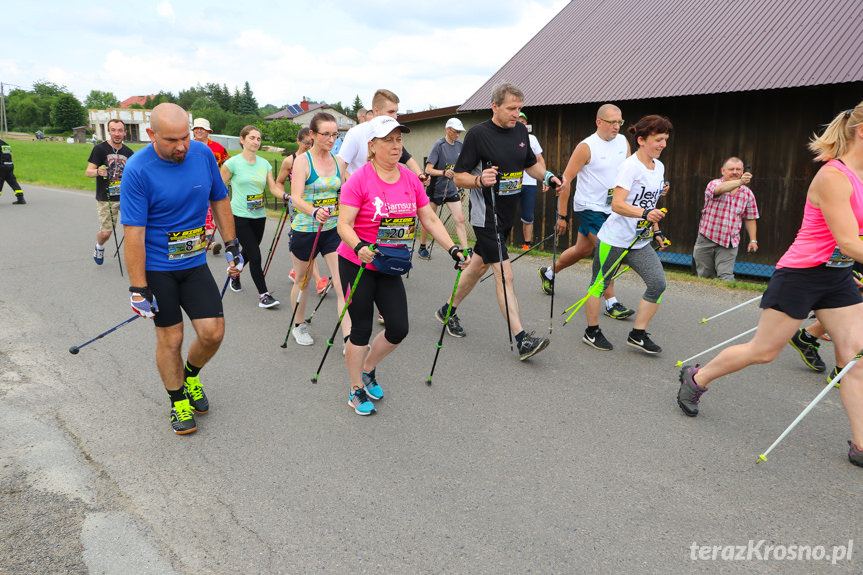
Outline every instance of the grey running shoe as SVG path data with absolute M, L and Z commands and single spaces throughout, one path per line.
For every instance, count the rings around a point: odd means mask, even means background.
M 863 451 L 859 450 L 853 442 L 849 440 L 848 442 L 849 446 L 849 452 L 848 457 L 850 462 L 854 465 L 859 467 L 863 467 Z
M 650 334 L 646 332 L 641 336 L 637 337 L 633 337 L 633 332 L 630 332 L 627 339 L 627 345 L 640 349 L 649 354 L 656 354 L 661 353 L 662 348 L 653 342 L 649 337 Z
M 601 329 L 597 329 L 595 333 L 591 336 L 586 329 L 582 341 L 593 348 L 604 351 L 609 351 L 613 349 L 613 345 L 608 341 L 602 333 Z
M 466 331 L 460 326 L 460 320 L 456 314 L 450 314 L 449 318 L 446 322 L 446 329 L 450 336 L 460 338 L 466 336 Z M 445 323 L 448 305 L 446 305 L 435 311 L 435 316 L 442 324 Z
M 631 309 L 627 308 L 618 302 L 615 302 L 609 309 L 607 306 L 603 314 L 611 318 L 619 320 L 624 320 L 634 315 L 635 311 Z
M 826 364 L 820 357 L 818 352 L 820 344 L 817 340 L 810 342 L 803 337 L 804 330 L 802 327 L 792 338 L 789 343 L 793 347 L 799 352 L 805 364 L 815 371 L 820 373 L 826 371 Z
M 681 385 L 677 397 L 677 403 L 687 416 L 694 417 L 699 414 L 698 404 L 703 393 L 707 391 L 707 388 L 699 386 L 694 380 L 694 375 L 699 371 L 699 364 L 694 366 L 682 366 L 679 378 Z
M 552 295 L 554 292 L 554 279 L 549 280 L 546 275 L 546 273 L 550 267 L 544 266 L 539 268 L 538 273 L 541 279 L 541 290 L 547 295 Z
M 430 260 L 431 256 L 429 250 L 426 248 L 420 248 L 418 251 L 418 257 L 423 260 Z
M 299 326 L 295 326 L 291 331 L 296 343 L 302 346 L 310 346 L 314 344 L 314 341 L 308 331 L 308 324 L 302 322 Z
M 543 350 L 549 345 L 550 341 L 547 337 L 540 338 L 533 335 L 535 332 L 527 333 L 518 345 L 519 358 L 522 362 Z
M 197 426 L 195 421 L 193 408 L 191 406 L 188 399 L 174 402 L 171 412 L 171 422 L 173 430 L 177 434 L 188 434 L 197 430 Z

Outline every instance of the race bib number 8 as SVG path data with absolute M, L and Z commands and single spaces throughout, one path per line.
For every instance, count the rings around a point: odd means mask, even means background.
M 415 217 L 412 216 L 408 217 L 386 217 L 382 218 L 378 232 L 377 241 L 378 245 L 405 245 L 408 241 L 412 241 L 414 237 L 416 224 Z
M 168 260 L 178 260 L 192 257 L 203 251 L 204 247 L 204 226 L 188 230 L 168 233 Z
M 515 195 L 521 192 L 523 172 L 515 172 L 513 173 L 500 173 L 501 177 L 499 189 L 499 195 L 502 196 Z

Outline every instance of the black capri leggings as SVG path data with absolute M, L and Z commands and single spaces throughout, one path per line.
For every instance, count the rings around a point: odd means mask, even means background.
M 386 321 L 384 335 L 387 341 L 395 345 L 401 343 L 408 333 L 409 325 L 406 295 L 401 276 L 389 275 L 367 269 L 363 272 L 353 296 L 348 293 L 360 269 L 359 265 L 353 263 L 339 255 L 339 272 L 346 299 L 351 298 L 348 310 L 352 324 L 350 339 L 351 343 L 357 346 L 367 346 L 371 336 L 375 304 Z
M 241 217 L 234 215 L 236 237 L 240 243 L 245 266 L 250 272 L 259 294 L 263 294 L 268 291 L 261 265 L 262 263 L 260 245 L 265 231 L 266 218 L 249 218 Z

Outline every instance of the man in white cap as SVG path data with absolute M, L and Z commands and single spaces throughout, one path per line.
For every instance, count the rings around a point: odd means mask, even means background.
M 465 218 L 461 202 L 461 195 L 453 181 L 454 173 L 453 169 L 461 152 L 463 143 L 457 139 L 464 130 L 462 122 L 456 118 L 452 118 L 447 121 L 445 128 L 445 137 L 441 138 L 434 143 L 428 156 L 425 172 L 432 176 L 428 191 L 430 201 L 440 208 L 445 202 L 449 209 L 456 228 L 457 235 L 461 249 L 468 247 L 465 223 Z M 430 253 L 426 246 L 427 232 L 424 227 L 421 232 L 420 244 L 418 252 L 419 259 L 427 260 L 431 259 Z
M 204 118 L 196 118 L 193 123 L 193 131 L 194 139 L 208 146 L 213 153 L 220 169 L 224 162 L 228 160 L 229 156 L 225 148 L 220 144 L 210 139 L 209 136 L 213 131 L 208 120 Z M 211 209 L 208 210 L 205 227 L 206 233 L 206 245 L 210 245 L 211 239 L 215 232 L 215 224 L 213 218 Z M 221 243 L 213 243 L 212 248 L 214 255 L 219 255 L 221 248 Z

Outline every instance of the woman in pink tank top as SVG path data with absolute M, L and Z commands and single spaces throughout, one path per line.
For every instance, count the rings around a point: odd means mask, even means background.
M 830 334 L 835 345 L 837 365 L 845 365 L 861 353 L 863 346 L 863 299 L 851 273 L 853 261 L 863 261 L 863 119 L 863 101 L 854 108 L 841 112 L 809 146 L 816 155 L 816 161 L 826 161 L 812 181 L 807 196 L 802 225 L 794 242 L 780 260 L 761 301 L 762 313 L 755 336 L 747 343 L 727 348 L 703 367 L 686 365 L 681 370 L 677 403 L 687 416 L 698 415 L 700 398 L 713 380 L 755 364 L 771 362 L 797 333 L 801 322 L 812 311 Z M 863 467 L 863 453 L 858 446 L 863 446 L 863 366 L 858 363 L 842 377 L 840 395 L 851 425 L 852 439 L 848 456 L 851 463 Z

